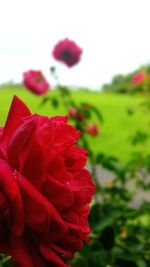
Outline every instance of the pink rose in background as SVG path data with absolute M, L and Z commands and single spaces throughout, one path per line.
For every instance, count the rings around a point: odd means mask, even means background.
M 85 115 L 83 113 L 79 112 L 78 111 L 76 107 L 70 107 L 68 110 L 69 117 L 72 118 L 76 118 L 77 120 L 82 121 L 85 119 Z
M 26 88 L 33 92 L 34 93 L 38 95 L 43 95 L 47 93 L 50 88 L 50 86 L 46 80 L 41 72 L 42 71 L 38 71 L 30 70 L 24 73 L 23 74 L 23 82 Z
M 86 128 L 86 132 L 90 135 L 93 136 L 97 136 L 99 134 L 99 130 L 97 125 L 94 123 L 89 123 Z
M 83 121 L 85 119 L 85 115 L 82 113 L 77 113 L 76 118 L 78 119 L 76 120 Z
M 69 117 L 71 118 L 75 118 L 77 114 L 78 111 L 77 110 L 75 107 L 71 107 L 68 109 Z
M 0 128 L 0 232 L 0 253 L 11 255 L 14 266 L 19 267 L 49 267 L 47 266 L 67 267 L 68 265 L 65 259 L 73 259 L 75 252 L 82 249 L 83 242 L 88 241 L 88 237 L 90 230 L 88 223 L 88 218 L 90 211 L 89 205 L 95 190 L 95 186 L 92 181 L 89 172 L 85 168 L 87 160 L 87 152 L 75 144 L 80 134 L 73 126 L 68 125 L 66 117 L 58 116 L 50 118 L 31 113 L 24 103 L 16 97 L 14 97 L 5 126 Z
M 66 39 L 59 41 L 55 46 L 52 53 L 55 59 L 64 63 L 69 67 L 71 67 L 79 62 L 81 57 L 82 51 L 82 50 L 75 42 L 70 40 L 66 38 Z
M 137 72 L 132 78 L 132 84 L 137 85 L 141 85 L 139 84 L 143 83 L 143 81 L 147 78 L 147 74 L 144 72 Z

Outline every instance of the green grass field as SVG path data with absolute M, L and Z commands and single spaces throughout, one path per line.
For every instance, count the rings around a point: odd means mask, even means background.
M 149 153 L 150 141 L 144 148 L 139 145 L 135 147 L 132 146 L 130 140 L 131 136 L 137 131 L 149 131 L 150 116 L 150 112 L 143 111 L 139 104 L 145 99 L 141 96 L 137 96 L 121 95 L 110 94 L 88 91 L 74 91 L 73 94 L 73 98 L 78 102 L 88 102 L 95 105 L 102 112 L 104 119 L 104 123 L 100 125 L 100 135 L 95 138 L 89 137 L 89 141 L 91 146 L 96 153 L 106 153 L 107 155 L 111 155 L 119 157 L 122 162 L 127 161 L 132 151 L 137 151 L 142 150 L 146 153 Z M 20 88 L 10 87 L 12 88 L 0 88 L 0 124 L 3 125 L 5 121 L 9 108 L 12 98 L 14 94 L 21 98 L 28 106 L 33 113 L 37 113 L 50 116 L 58 114 L 61 115 L 67 114 L 65 110 L 61 105 L 55 110 L 48 102 L 45 106 L 41 107 L 39 105 L 41 101 L 42 97 L 36 96 L 24 89 Z M 129 116 L 126 111 L 128 107 L 132 107 L 135 109 L 135 113 Z M 58 92 L 55 89 L 48 94 L 57 97 Z

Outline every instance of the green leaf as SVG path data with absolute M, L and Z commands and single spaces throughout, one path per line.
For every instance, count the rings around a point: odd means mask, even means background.
M 96 115 L 101 123 L 105 122 L 104 121 L 102 114 L 95 106 L 91 106 L 91 108 L 90 108 Z
M 140 259 L 142 260 L 138 260 L 137 263 L 138 267 L 147 267 L 147 265 L 144 260 Z
M 65 96 L 69 96 L 70 95 L 70 91 L 67 87 L 63 86 L 60 86 L 59 89 L 60 89 L 62 94 Z
M 86 118 L 89 119 L 91 118 L 91 111 L 88 109 L 84 109 L 86 110 L 82 110 L 83 113 Z
M 43 98 L 41 102 L 40 107 L 41 107 L 49 101 L 50 101 L 50 97 L 48 96 L 47 96 Z
M 132 138 L 132 143 L 133 145 L 142 144 L 146 142 L 149 137 L 150 136 L 146 133 L 141 131 L 137 131 L 136 133 Z
M 106 227 L 103 231 L 102 231 L 100 235 L 99 240 L 101 243 L 104 249 L 108 251 L 111 250 L 115 243 L 115 235 L 114 228 L 111 226 Z
M 92 228 L 95 228 L 93 227 L 100 223 L 101 218 L 103 214 L 102 209 L 100 205 L 100 204 L 97 203 L 92 207 L 91 212 L 89 218 L 89 222 Z
M 105 157 L 106 156 L 102 153 L 99 153 L 96 158 L 96 163 L 102 163 Z
M 124 258 L 118 258 L 115 262 L 115 266 L 120 267 L 138 267 L 138 266 L 134 260 L 128 260 Z
M 122 180 L 124 181 L 125 179 L 126 171 L 125 166 L 120 163 L 117 158 L 110 156 L 104 156 L 103 154 L 99 154 L 97 157 L 97 162 L 99 161 L 104 168 L 105 166 L 105 168 L 110 170 L 117 174 L 121 179 Z
M 118 219 L 122 216 L 123 212 L 123 208 L 117 207 L 113 207 L 112 205 L 106 206 L 102 206 L 99 204 L 97 204 L 93 206 L 91 212 L 89 219 L 90 224 L 94 233 L 98 233 L 98 234 L 102 231 L 107 227 L 114 225 Z
M 51 101 L 51 102 L 53 106 L 53 107 L 57 108 L 59 104 L 59 102 L 56 98 L 52 98 Z
M 80 253 L 77 253 L 74 260 L 70 263 L 72 267 L 88 267 L 87 259 L 86 258 L 88 257 L 84 258 Z

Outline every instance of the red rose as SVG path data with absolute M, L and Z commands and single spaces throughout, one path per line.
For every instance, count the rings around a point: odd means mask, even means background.
M 77 114 L 76 118 L 80 121 L 82 121 L 86 118 L 85 117 L 83 113 L 77 113 Z
M 34 93 L 38 95 L 42 95 L 48 92 L 48 91 L 50 87 L 50 86 L 46 80 L 41 72 L 42 71 L 35 71 L 31 70 L 26 72 L 23 74 L 23 82 L 27 89 L 28 89 Z
M 89 135 L 93 136 L 97 136 L 99 134 L 99 130 L 96 124 L 92 123 L 89 123 L 86 128 L 86 131 Z
M 80 121 L 83 121 L 85 118 L 84 114 L 79 112 L 78 111 L 75 107 L 71 107 L 68 109 L 69 117 L 71 118 L 75 118 Z
M 74 65 L 79 62 L 82 52 L 82 50 L 75 42 L 70 40 L 66 38 L 66 39 L 59 41 L 55 46 L 52 53 L 55 59 L 59 61 L 61 61 L 67 65 L 68 67 L 72 67 Z
M 75 107 L 71 107 L 68 109 L 69 117 L 71 118 L 75 118 L 77 114 L 77 109 Z
M 89 172 L 84 168 L 87 160 L 87 152 L 75 144 L 79 136 L 79 132 L 74 127 L 67 124 L 66 117 L 57 116 L 52 118 L 38 115 L 32 115 L 26 106 L 16 97 L 14 97 L 6 123 L 0 135 L 0 236 L 0 253 L 11 255 L 14 265 L 18 267 L 46 267 L 51 266 L 64 267 L 68 266 L 64 258 L 72 259 L 76 251 L 82 249 L 83 241 L 87 241 L 90 230 L 88 224 L 89 206 L 95 187 L 91 180 Z

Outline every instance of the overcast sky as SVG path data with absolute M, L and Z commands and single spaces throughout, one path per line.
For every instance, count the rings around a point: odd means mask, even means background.
M 150 62 L 150 0 L 0 0 L 0 82 L 4 82 L 10 80 L 21 81 L 23 72 L 29 69 L 41 69 L 48 78 L 50 83 L 53 82 L 48 75 L 50 65 L 57 65 L 51 56 L 52 49 L 55 43 L 61 39 L 67 37 L 75 41 L 82 47 L 84 51 L 81 62 L 73 68 L 61 67 L 59 71 L 61 82 L 69 85 L 78 85 L 92 87 L 98 89 L 104 82 L 109 82 L 112 76 L 119 73 L 126 73 L 138 67 L 143 64 Z

